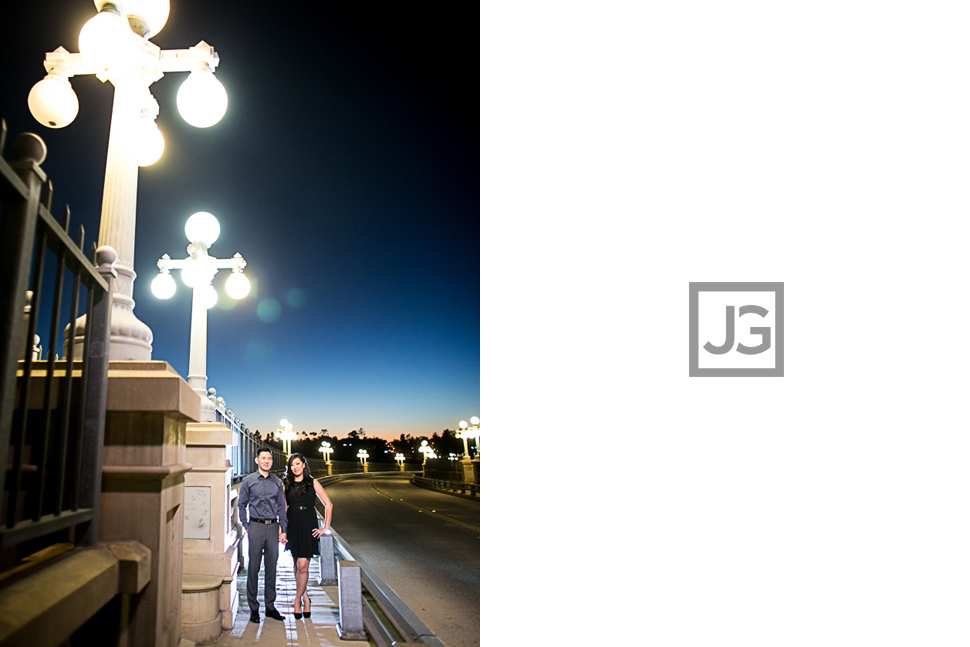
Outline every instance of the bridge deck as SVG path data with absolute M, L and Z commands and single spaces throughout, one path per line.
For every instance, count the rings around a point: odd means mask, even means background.
M 277 566 L 277 608 L 284 617 L 282 622 L 265 618 L 265 608 L 263 598 L 265 565 L 259 572 L 259 601 L 261 621 L 258 625 L 250 622 L 250 612 L 246 599 L 246 572 L 237 574 L 237 585 L 240 601 L 232 629 L 223 632 L 218 640 L 210 645 L 241 647 L 256 645 L 263 647 L 338 647 L 342 645 L 360 647 L 376 644 L 372 641 L 343 641 L 338 637 L 336 628 L 339 618 L 337 586 L 317 586 L 320 574 L 318 561 L 314 559 L 310 563 L 308 590 L 312 605 L 310 618 L 294 619 L 293 606 L 296 589 L 292 558 L 289 552 L 281 550 Z

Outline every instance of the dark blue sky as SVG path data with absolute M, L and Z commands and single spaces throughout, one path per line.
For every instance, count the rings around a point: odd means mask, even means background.
M 230 96 L 227 116 L 211 129 L 197 129 L 182 121 L 174 102 L 185 73 L 171 73 L 150 88 L 161 108 L 157 122 L 167 146 L 161 162 L 140 171 L 135 260 L 135 314 L 155 332 L 153 359 L 167 361 L 184 377 L 188 369 L 190 293 L 181 283 L 175 298 L 161 303 L 149 292 L 159 256 L 185 257 L 184 221 L 195 211 L 206 210 L 218 217 L 223 233 L 209 252 L 223 259 L 241 252 L 255 293 L 232 308 L 223 303 L 209 311 L 208 380 L 250 428 L 268 432 L 285 416 L 298 431 L 326 429 L 339 435 L 362 426 L 369 435 L 432 434 L 480 413 L 479 98 L 478 12 L 443 3 L 314 3 L 312 7 L 218 0 L 173 0 L 169 22 L 152 41 L 164 49 L 182 49 L 206 40 L 221 56 L 217 74 Z M 90 241 L 98 232 L 112 88 L 89 75 L 72 78 L 81 109 L 75 123 L 56 132 L 38 125 L 27 111 L 26 94 L 44 74 L 43 56 L 60 45 L 77 52 L 77 32 L 96 11 L 91 0 L 41 0 L 3 8 L 0 23 L 0 112 L 12 133 L 38 132 L 49 145 L 45 169 L 54 183 L 54 212 L 70 204 L 74 229 L 83 221 Z M 223 270 L 214 282 L 220 292 L 228 272 Z

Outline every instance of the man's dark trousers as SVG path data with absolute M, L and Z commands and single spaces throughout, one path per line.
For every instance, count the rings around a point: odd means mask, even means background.
M 264 598 L 266 611 L 275 610 L 276 588 L 276 570 L 279 548 L 279 537 L 280 531 L 278 523 L 267 524 L 254 522 L 250 522 L 248 534 L 249 546 L 249 558 L 247 574 L 247 598 L 251 612 L 258 612 L 259 608 L 258 597 L 258 576 L 264 552 L 266 558 L 264 584 Z

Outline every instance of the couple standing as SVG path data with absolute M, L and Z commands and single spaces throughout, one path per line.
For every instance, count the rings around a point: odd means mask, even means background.
M 250 622 L 259 623 L 258 576 L 263 555 L 266 559 L 265 584 L 264 597 L 267 617 L 277 620 L 284 618 L 275 607 L 276 593 L 276 568 L 280 543 L 292 552 L 297 588 L 294 604 L 294 617 L 310 617 L 310 599 L 306 592 L 310 558 L 319 554 L 319 537 L 329 532 L 332 515 L 333 504 L 322 486 L 310 475 L 305 458 L 299 452 L 290 456 L 283 481 L 270 472 L 273 462 L 272 451 L 267 447 L 260 447 L 256 457 L 257 471 L 244 478 L 241 484 L 238 505 L 239 517 L 249 536 L 249 561 L 247 567 L 247 597 L 251 613 Z M 323 528 L 318 528 L 314 502 L 317 497 L 327 507 Z

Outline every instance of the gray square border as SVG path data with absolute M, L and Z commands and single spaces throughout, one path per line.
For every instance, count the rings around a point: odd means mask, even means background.
M 784 282 L 690 282 L 689 326 L 690 330 L 690 356 L 689 377 L 784 377 Z M 698 329 L 699 292 L 717 292 L 719 291 L 765 291 L 775 293 L 775 322 L 774 341 L 776 362 L 773 368 L 699 368 Z

